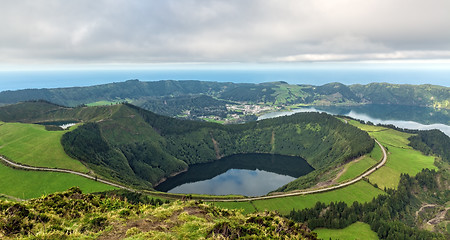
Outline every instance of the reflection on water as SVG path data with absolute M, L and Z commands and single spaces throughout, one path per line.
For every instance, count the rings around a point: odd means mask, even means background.
M 289 182 L 314 170 L 305 160 L 299 157 L 287 156 L 272 154 L 237 154 L 209 163 L 196 164 L 191 166 L 188 171 L 168 179 L 156 187 L 156 190 L 174 193 L 192 193 L 217 195 L 236 194 L 251 196 L 257 196 L 266 194 L 284 185 Z
M 171 193 L 196 193 L 201 194 L 222 195 L 235 194 L 249 196 L 259 196 L 264 195 L 271 191 L 276 189 L 294 180 L 294 177 L 273 173 L 257 169 L 255 170 L 232 169 L 211 179 L 192 183 L 183 184 L 168 191 Z
M 260 116 L 259 120 L 293 114 L 299 112 L 326 112 L 331 114 L 348 116 L 356 119 L 360 119 L 366 121 L 370 121 L 376 124 L 391 124 L 401 128 L 425 130 L 434 129 L 439 129 L 450 137 L 450 114 L 448 110 L 436 110 L 431 108 L 407 106 L 389 105 L 362 105 L 364 106 L 344 107 L 312 107 L 297 109 L 290 112 L 273 112 Z

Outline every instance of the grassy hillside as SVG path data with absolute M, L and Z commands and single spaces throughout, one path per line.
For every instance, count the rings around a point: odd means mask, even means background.
M 67 169 L 83 172 L 88 172 L 88 169 L 79 161 L 68 156 L 60 143 L 62 136 L 69 131 L 47 131 L 44 126 L 32 124 L 14 123 L 0 123 L 0 154 L 16 162 L 32 166 Z
M 53 194 L 24 202 L 16 203 L 0 200 L 0 238 L 72 239 L 204 239 L 208 238 L 217 239 L 233 239 L 240 238 L 253 239 L 264 236 L 270 239 L 317 239 L 315 233 L 311 233 L 305 225 L 288 220 L 274 213 L 265 213 L 244 215 L 237 211 L 221 209 L 198 202 L 175 202 L 159 206 L 144 204 L 135 205 L 117 198 L 106 197 L 97 195 L 83 194 L 76 188 L 71 188 L 69 191 Z

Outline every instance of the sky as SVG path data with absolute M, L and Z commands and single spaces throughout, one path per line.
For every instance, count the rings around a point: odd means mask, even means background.
M 182 64 L 222 64 L 239 63 L 254 64 L 269 63 L 273 64 L 323 62 L 356 62 L 395 63 L 412 62 L 450 65 L 450 0 L 253 0 L 162 0 L 79 0 L 75 1 L 57 0 L 2 0 L 0 11 L 0 65 L 4 68 L 15 66 L 25 67 L 42 66 L 158 66 Z

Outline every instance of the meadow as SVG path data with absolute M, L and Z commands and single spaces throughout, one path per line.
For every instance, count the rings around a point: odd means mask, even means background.
M 103 191 L 112 190 L 117 188 L 79 176 L 65 173 L 45 172 L 20 170 L 11 168 L 0 163 L 0 193 L 23 199 L 27 199 L 34 198 L 56 192 L 62 192 L 74 186 L 78 186 L 85 193 L 99 192 Z
M 2 123 L 0 126 L 0 154 L 15 162 L 31 166 L 67 169 L 87 173 L 88 170 L 81 162 L 70 157 L 66 154 L 60 142 L 63 134 L 71 130 L 59 131 L 47 131 L 44 126 L 34 124 L 12 123 Z
M 314 229 L 314 231 L 318 234 L 318 238 L 327 240 L 330 239 L 334 240 L 339 239 L 356 239 L 375 240 L 379 239 L 376 233 L 371 230 L 369 225 L 361 222 L 357 222 L 345 228 L 341 229 L 322 229 L 324 228 Z

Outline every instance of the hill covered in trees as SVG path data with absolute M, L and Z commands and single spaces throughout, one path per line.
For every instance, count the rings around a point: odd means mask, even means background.
M 364 132 L 326 113 L 300 113 L 295 115 L 240 124 L 224 125 L 213 123 L 176 119 L 156 114 L 129 104 L 122 104 L 107 106 L 67 108 L 42 101 L 38 101 L 0 107 L 0 121 L 18 121 L 32 123 L 40 122 L 67 121 L 85 122 L 63 136 L 61 142 L 67 154 L 81 161 L 98 174 L 107 178 L 140 188 L 151 188 L 163 179 L 186 169 L 193 164 L 214 161 L 222 157 L 242 153 L 271 153 L 285 155 L 300 156 L 318 171 L 322 171 L 364 154 L 372 150 L 375 142 Z
M 227 113 L 226 104 L 238 103 L 263 104 L 269 106 L 283 106 L 297 104 L 324 105 L 386 104 L 432 107 L 444 109 L 450 109 L 450 88 L 441 86 L 427 85 L 405 85 L 382 83 L 373 83 L 365 85 L 346 85 L 339 83 L 330 83 L 320 86 L 287 84 L 286 82 L 274 82 L 257 84 L 245 83 L 232 83 L 200 81 L 177 81 L 169 80 L 149 82 L 134 80 L 86 87 L 59 88 L 49 89 L 28 89 L 13 91 L 6 91 L 0 92 L 0 105 L 12 104 L 23 101 L 43 99 L 54 103 L 72 107 L 101 101 L 106 102 L 128 101 L 145 109 L 169 116 L 180 116 L 187 111 L 192 112 L 193 117 L 211 115 L 220 116 Z M 208 96 L 209 98 L 201 97 L 200 95 Z M 175 103 L 178 107 L 174 108 Z

